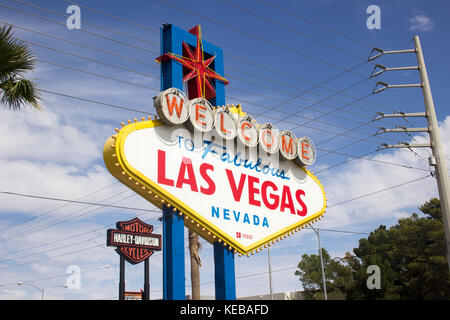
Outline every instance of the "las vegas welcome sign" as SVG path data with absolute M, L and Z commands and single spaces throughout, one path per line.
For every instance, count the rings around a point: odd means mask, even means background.
M 306 137 L 298 138 L 289 130 L 279 131 L 269 123 L 260 125 L 251 116 L 244 114 L 239 106 L 213 107 L 206 99 L 198 98 L 189 101 L 181 91 L 175 88 L 169 88 L 153 99 L 159 118 L 130 121 L 107 140 L 104 147 L 104 159 L 107 169 L 119 180 L 159 208 L 166 206 L 184 218 L 185 225 L 213 244 L 217 241 L 236 253 L 249 255 L 275 243 L 321 218 L 326 208 L 326 196 L 321 183 L 306 167 L 314 162 L 316 154 L 312 141 Z

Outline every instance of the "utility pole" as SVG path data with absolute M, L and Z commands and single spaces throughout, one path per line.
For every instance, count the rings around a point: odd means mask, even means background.
M 425 113 L 406 114 L 401 112 L 390 115 L 380 114 L 378 119 L 390 117 L 425 117 L 427 120 L 428 128 L 409 128 L 385 129 L 381 132 L 428 132 L 430 139 L 430 144 L 415 144 L 401 143 L 398 145 L 391 145 L 383 144 L 383 148 L 407 148 L 430 147 L 432 151 L 432 156 L 429 160 L 430 166 L 435 166 L 435 175 L 437 182 L 445 233 L 448 265 L 450 269 L 450 189 L 445 154 L 442 146 L 435 109 L 428 77 L 420 41 L 417 35 L 414 37 L 415 49 L 391 51 L 384 51 L 378 48 L 374 48 L 372 52 L 378 52 L 376 56 L 369 57 L 369 61 L 376 59 L 384 54 L 407 53 L 416 52 L 417 58 L 418 66 L 409 67 L 387 68 L 381 65 L 376 65 L 374 71 L 377 67 L 381 70 L 372 74 L 372 77 L 377 76 L 386 71 L 399 70 L 418 70 L 420 74 L 421 84 L 390 85 L 384 82 L 379 82 L 372 93 L 376 94 L 388 88 L 413 87 L 421 87 L 423 94 L 425 106 Z
M 322 279 L 324 296 L 324 300 L 327 300 L 327 295 L 326 282 L 324 266 L 322 252 L 321 246 L 319 229 L 317 229 L 311 226 L 312 229 L 316 234 L 318 238 L 318 241 L 319 253 L 321 265 Z
M 270 300 L 273 300 L 273 292 L 272 275 L 271 262 L 270 251 L 270 247 L 267 247 L 268 258 L 268 262 L 269 280 Z

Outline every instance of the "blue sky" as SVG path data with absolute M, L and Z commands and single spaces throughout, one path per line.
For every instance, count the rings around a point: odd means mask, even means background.
M 333 205 L 425 176 L 429 173 L 427 162 L 430 151 L 426 149 L 411 151 L 393 149 L 371 153 L 368 160 L 357 160 L 333 167 L 347 160 L 376 150 L 380 143 L 421 142 L 428 138 L 423 135 L 387 134 L 370 137 L 381 127 L 426 126 L 425 119 L 370 121 L 377 112 L 422 112 L 424 108 L 421 89 L 389 89 L 377 95 L 368 96 L 378 80 L 392 84 L 419 83 L 417 71 L 387 72 L 373 80 L 367 80 L 374 64 L 364 63 L 374 46 L 389 50 L 413 48 L 412 37 L 417 33 L 421 39 L 443 141 L 449 159 L 450 118 L 447 103 L 450 98 L 448 75 L 450 68 L 446 53 L 450 49 L 448 13 L 450 9 L 449 1 L 266 1 L 158 1 L 78 1 L 81 8 L 81 30 L 69 30 L 65 27 L 69 3 L 62 0 L 34 1 L 1 0 L 0 5 L 0 21 L 15 24 L 15 36 L 28 42 L 39 61 L 35 71 L 29 75 L 44 90 L 129 108 L 125 110 L 43 92 L 44 112 L 1 110 L 0 173 L 0 190 L 51 197 L 106 203 L 151 209 L 155 208 L 114 180 L 104 167 L 102 156 L 103 143 L 121 122 L 143 116 L 142 112 L 154 114 L 152 99 L 160 90 L 159 65 L 154 62 L 159 53 L 159 28 L 164 23 L 172 23 L 186 30 L 200 23 L 204 39 L 224 48 L 225 77 L 231 82 L 226 88 L 227 103 L 238 103 L 260 123 L 271 122 L 281 129 L 294 128 L 295 135 L 312 137 L 318 149 L 318 159 L 311 169 L 324 184 L 330 207 L 316 227 L 321 228 L 321 242 L 333 257 L 340 257 L 358 245 L 358 241 L 364 234 L 326 231 L 337 230 L 368 233 L 381 224 L 391 226 L 400 218 L 418 211 L 417 207 L 437 193 L 434 179 L 429 178 L 343 204 Z M 12 226 L 0 234 L 0 299 L 38 299 L 41 294 L 30 286 L 17 286 L 18 281 L 27 281 L 45 290 L 48 299 L 101 299 L 118 297 L 118 257 L 112 248 L 104 248 L 106 230 L 116 222 L 141 214 L 140 218 L 160 231 L 159 212 L 120 211 L 84 205 L 18 197 L 2 194 L 0 198 L 1 229 Z M 271 250 L 274 292 L 301 290 L 301 285 L 294 273 L 301 254 L 317 253 L 317 238 L 311 230 L 305 230 L 281 242 Z M 263 251 L 250 258 L 236 258 L 237 297 L 268 293 L 267 252 Z M 203 240 L 201 278 L 203 295 L 214 295 L 212 247 Z M 161 297 L 161 253 L 151 258 L 151 293 L 153 298 Z M 376 62 L 389 67 L 417 65 L 415 54 L 381 56 Z M 142 288 L 143 265 L 127 265 L 127 291 Z M 74 290 L 61 288 L 68 276 L 66 268 L 76 264 L 81 270 L 81 288 Z M 374 4 L 381 8 L 381 29 L 369 30 L 366 25 L 368 6 Z M 186 272 L 187 295 L 190 291 L 189 267 L 187 263 Z M 357 68 L 338 77 L 340 73 L 360 64 Z M 102 15 L 88 8 L 99 10 L 115 17 Z M 115 18 L 133 21 L 133 26 Z M 335 77 L 319 87 L 313 87 Z

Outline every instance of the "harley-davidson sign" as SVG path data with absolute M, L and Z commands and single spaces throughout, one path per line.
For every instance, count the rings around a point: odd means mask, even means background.
M 107 246 L 117 246 L 116 251 L 132 264 L 136 264 L 142 262 L 153 254 L 153 251 L 157 251 L 161 250 L 161 235 L 156 234 L 152 234 L 153 226 L 146 224 L 137 218 L 131 219 L 133 220 L 117 222 L 116 225 L 117 229 L 107 229 Z
M 244 254 L 259 250 L 299 230 L 308 224 L 321 218 L 326 208 L 326 199 L 324 190 L 318 179 L 304 166 L 313 164 L 316 156 L 313 142 L 307 136 L 297 139 L 292 131 L 286 130 L 280 132 L 270 124 L 259 125 L 252 117 L 243 113 L 240 107 L 212 107 L 207 100 L 199 98 L 189 101 L 179 89 L 172 88 L 160 93 L 153 101 L 160 120 L 147 119 L 122 124 L 122 128 L 106 142 L 104 149 L 104 160 L 109 171 L 122 182 L 158 207 L 168 206 L 185 218 L 185 225 L 211 242 L 221 242 L 231 250 Z

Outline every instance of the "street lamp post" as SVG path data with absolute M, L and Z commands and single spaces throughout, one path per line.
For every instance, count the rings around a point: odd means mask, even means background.
M 273 300 L 273 292 L 272 275 L 271 263 L 270 252 L 270 247 L 267 248 L 268 258 L 268 262 L 269 280 L 270 298 L 270 300 Z
M 319 254 L 320 258 L 322 275 L 323 289 L 324 295 L 324 299 L 327 300 L 327 296 L 326 283 L 324 267 L 322 253 L 320 240 L 320 236 L 319 229 L 317 229 L 311 226 L 312 229 L 316 234 L 318 238 Z
M 41 292 L 41 300 L 44 300 L 44 294 L 46 289 L 44 288 L 40 288 L 37 286 L 31 283 L 17 282 L 17 285 L 21 286 L 22 285 L 29 285 L 33 287 L 39 291 Z M 68 288 L 68 286 L 67 285 L 64 285 L 60 286 L 56 286 L 59 287 Z

